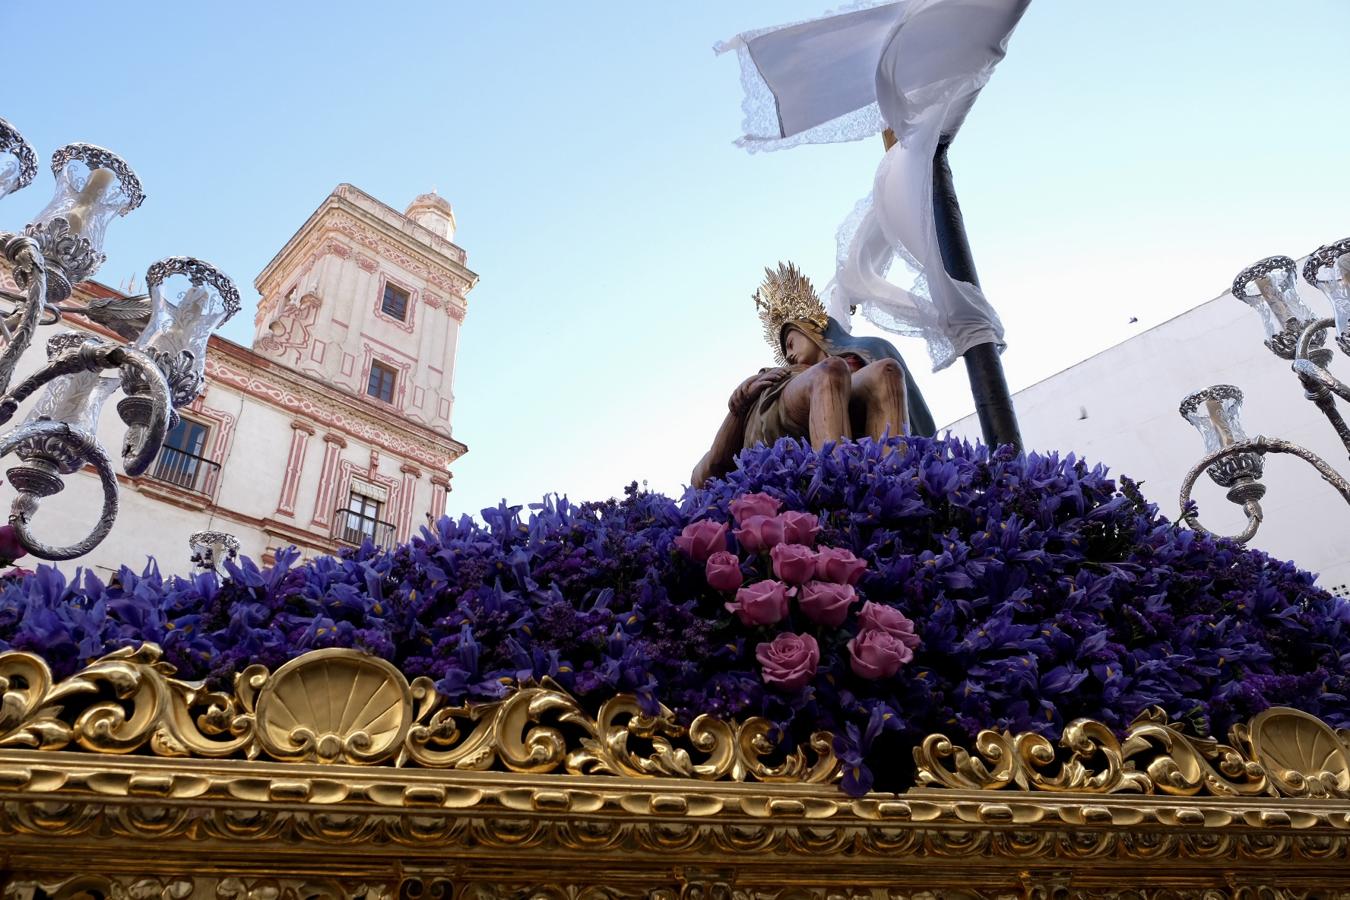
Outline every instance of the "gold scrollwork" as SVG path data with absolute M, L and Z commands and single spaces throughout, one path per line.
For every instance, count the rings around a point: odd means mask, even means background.
M 1098 794 L 1125 793 L 1235 797 L 1350 797 L 1350 731 L 1335 731 L 1314 716 L 1291 708 L 1273 707 L 1231 730 L 1229 744 L 1187 733 L 1183 725 L 1169 723 L 1161 709 L 1149 709 L 1135 719 L 1122 741 L 1103 723 L 1082 719 L 1069 723 L 1057 745 L 1035 733 L 1010 734 L 984 730 L 976 736 L 974 755 L 941 735 L 930 735 L 914 751 L 921 786 L 973 790 L 1013 788 L 1030 791 L 1067 791 Z
M 523 686 L 499 702 L 452 705 L 426 677 L 409 681 L 388 662 L 348 649 L 313 650 L 272 671 L 255 664 L 237 675 L 231 691 L 210 691 L 202 684 L 178 679 L 155 645 L 117 650 L 57 683 L 43 659 L 25 652 L 0 652 L 0 748 L 51 750 L 76 749 L 108 755 L 148 751 L 161 757 L 244 758 L 315 764 L 379 765 L 537 774 L 605 775 L 828 785 L 840 776 L 828 733 L 817 733 L 806 746 L 784 752 L 776 746 L 770 722 L 760 719 L 732 723 L 701 715 L 686 727 L 665 706 L 650 714 L 630 694 L 612 697 L 593 715 L 554 682 Z M 1177 796 L 1350 798 L 1350 736 L 1297 709 L 1271 708 L 1231 730 L 1229 743 L 1190 734 L 1156 709 L 1144 712 L 1120 738 L 1103 723 L 1082 719 L 1070 723 L 1057 743 L 1030 732 L 1016 735 L 986 730 L 977 735 L 972 753 L 941 735 L 930 735 L 914 750 L 919 785 L 964 790 L 1163 794 Z
M 522 687 L 500 702 L 452 706 L 424 676 L 409 683 L 394 665 L 350 649 L 315 650 L 282 665 L 274 674 L 255 664 L 237 675 L 232 692 L 209 691 L 200 683 L 178 680 L 155 644 L 113 652 L 57 684 L 41 658 L 25 652 L 0 653 L 0 747 L 58 750 L 74 746 L 96 753 L 131 753 L 147 747 L 157 756 L 219 758 L 242 756 L 288 762 L 413 766 L 470 770 L 504 770 L 525 774 L 565 773 L 822 784 L 836 780 L 839 768 L 827 733 L 814 735 L 808 747 L 782 753 L 772 739 L 772 725 L 761 718 L 731 723 L 700 715 L 687 728 L 664 706 L 651 715 L 629 694 L 607 700 L 594 718 L 560 686 L 550 681 Z

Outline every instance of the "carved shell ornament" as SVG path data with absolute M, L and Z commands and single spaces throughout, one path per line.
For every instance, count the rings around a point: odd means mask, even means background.
M 1350 759 L 1347 755 L 1347 733 L 1338 734 L 1314 716 L 1292 709 L 1274 708 L 1258 713 L 1246 727 L 1239 727 L 1238 734 L 1249 742 L 1251 756 L 1260 761 L 1277 789 L 1284 795 L 1335 796 L 1350 796 Z
M 282 665 L 260 691 L 257 703 L 258 736 L 262 749 L 274 759 L 328 763 L 337 762 L 364 764 L 379 763 L 398 752 L 411 724 L 412 692 L 398 669 L 384 660 L 339 649 L 326 649 L 312 652 Z

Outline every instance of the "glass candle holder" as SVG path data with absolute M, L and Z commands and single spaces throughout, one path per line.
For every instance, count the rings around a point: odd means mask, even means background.
M 200 260 L 188 257 L 172 257 L 152 264 L 147 271 L 146 281 L 151 303 L 150 317 L 146 328 L 132 345 L 155 358 L 168 381 L 175 408 L 190 404 L 199 392 L 203 381 L 207 343 L 212 332 L 236 313 L 241 307 L 239 294 L 233 282 L 216 268 Z
M 32 148 L 9 122 L 0 117 L 0 198 L 21 189 L 31 183 L 37 173 L 37 158 Z
M 27 229 L 27 233 L 38 240 L 50 266 L 56 266 L 65 284 L 65 295 L 69 297 L 69 285 L 91 276 L 104 261 L 103 245 L 107 226 L 115 216 L 124 216 L 142 204 L 144 197 L 139 180 L 124 161 L 105 149 L 90 144 L 76 143 L 58 149 L 52 156 L 52 169 L 56 182 L 53 198 Z
M 1295 261 L 1287 256 L 1274 256 L 1262 260 L 1245 269 L 1236 276 L 1232 288 L 1233 295 L 1255 309 L 1260 316 L 1266 336 L 1265 345 L 1279 357 L 1292 360 L 1300 333 L 1317 318 L 1303 301 L 1298 292 Z M 1313 346 L 1321 346 L 1325 341 L 1324 334 L 1314 337 Z
M 219 531 L 204 531 L 191 534 L 189 538 L 189 546 L 192 553 L 191 560 L 195 566 L 204 570 L 213 570 L 225 561 L 237 559 L 240 543 L 237 538 L 228 533 Z
M 1350 356 L 1350 237 L 1337 242 L 1321 247 L 1309 255 L 1302 272 L 1305 281 L 1320 290 L 1331 303 L 1337 331 L 1337 343 L 1343 352 Z
M 1187 396 L 1180 405 L 1179 413 L 1200 432 L 1206 455 L 1249 440 L 1240 418 L 1243 394 L 1235 385 L 1215 385 Z M 1263 461 L 1259 453 L 1234 453 L 1213 463 L 1207 470 L 1212 480 L 1222 487 L 1231 489 L 1241 480 L 1258 480 L 1263 473 Z

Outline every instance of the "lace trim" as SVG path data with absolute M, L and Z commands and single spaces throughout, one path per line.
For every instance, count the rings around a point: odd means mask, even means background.
M 826 303 L 831 315 L 849 330 L 850 304 L 858 303 L 858 312 L 865 319 L 883 330 L 906 337 L 912 337 L 924 340 L 935 371 L 950 365 L 957 356 L 953 342 L 946 336 L 937 320 L 926 276 L 917 260 L 902 246 L 892 245 L 890 257 L 875 269 L 875 274 L 914 297 L 918 306 L 912 310 L 901 311 L 898 307 L 874 298 L 852 297 L 834 280 L 827 287 Z M 848 264 L 852 245 L 873 205 L 873 197 L 871 192 L 857 202 L 836 232 L 836 267 L 841 270 Z
M 810 143 L 839 143 L 860 140 L 876 135 L 886 128 L 878 104 L 874 103 L 787 138 L 783 137 L 777 101 L 750 55 L 747 43 L 763 35 L 842 14 L 893 4 L 897 0 L 858 0 L 815 17 L 744 32 L 728 40 L 714 45 L 714 52 L 719 55 L 735 50 L 741 68 L 743 135 L 735 141 L 735 145 L 752 153 L 778 151 Z

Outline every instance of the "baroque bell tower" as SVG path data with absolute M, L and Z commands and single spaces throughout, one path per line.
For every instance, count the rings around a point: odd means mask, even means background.
M 260 354 L 357 396 L 378 409 L 450 436 L 453 407 L 453 374 L 459 331 L 467 309 L 467 296 L 479 277 L 467 268 L 465 251 L 453 243 L 456 223 L 452 205 L 435 193 L 419 195 L 402 214 L 346 183 L 332 192 L 254 281 L 260 295 L 253 349 Z

